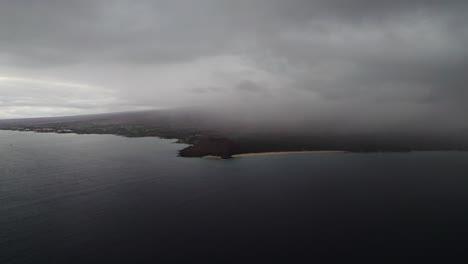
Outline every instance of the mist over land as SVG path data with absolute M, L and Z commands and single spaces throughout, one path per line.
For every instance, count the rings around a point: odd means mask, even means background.
M 329 131 L 335 133 L 414 132 L 432 134 L 464 133 L 468 126 L 465 121 L 467 90 L 468 3 L 464 1 L 377 1 L 359 0 L 345 1 L 265 0 L 139 1 L 52 1 L 20 1 L 0 2 L 0 118 L 65 116 L 158 109 L 202 108 L 204 121 L 222 120 L 223 126 L 243 125 L 237 130 L 296 130 Z
M 337 151 L 370 152 L 448 150 L 468 150 L 468 138 L 463 130 L 453 131 L 445 129 L 427 129 L 427 125 L 423 127 L 413 126 L 400 126 L 396 128 L 372 129 L 368 126 L 364 128 L 358 124 L 354 127 L 346 122 L 329 124 L 318 121 L 303 121 L 299 122 L 292 116 L 291 120 L 278 118 L 274 119 L 250 119 L 256 114 L 249 115 L 244 119 L 220 112 L 186 108 L 177 110 L 160 110 L 66 117 L 1 120 L 0 129 L 41 132 L 89 134 L 111 134 L 129 137 L 158 137 L 176 139 L 180 142 L 193 145 L 180 151 L 180 155 L 186 157 L 200 157 L 213 155 L 225 158 L 229 158 L 237 154 L 267 152 L 290 151 Z

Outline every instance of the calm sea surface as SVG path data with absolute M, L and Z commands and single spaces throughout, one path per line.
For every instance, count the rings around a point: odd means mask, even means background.
M 0 263 L 179 263 L 185 260 L 192 263 L 203 263 L 194 259 L 217 260 L 221 263 L 270 263 L 275 260 L 290 263 L 303 258 L 302 263 L 320 259 L 351 258 L 374 259 L 375 263 L 392 259 L 411 259 L 423 256 L 461 256 L 467 250 L 468 220 L 468 152 L 429 152 L 373 154 L 346 154 L 334 153 L 264 156 L 226 160 L 177 158 L 177 150 L 185 146 L 156 138 L 126 138 L 108 135 L 39 134 L 35 133 L 0 131 Z

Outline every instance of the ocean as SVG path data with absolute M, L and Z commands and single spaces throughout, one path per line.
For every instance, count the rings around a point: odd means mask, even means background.
M 468 213 L 468 152 L 366 153 L 324 153 L 260 156 L 223 160 L 177 157 L 177 151 L 185 146 L 169 140 L 154 138 L 127 138 L 110 135 L 85 135 L 0 131 L 0 263 L 208 263 L 310 263 L 346 259 L 374 260 L 376 264 L 386 261 L 418 260 L 429 257 L 462 257 L 467 249 Z

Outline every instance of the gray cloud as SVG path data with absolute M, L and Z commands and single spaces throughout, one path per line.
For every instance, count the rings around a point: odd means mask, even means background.
M 237 91 L 252 93 L 261 93 L 263 94 L 267 92 L 268 91 L 267 88 L 255 82 L 248 80 L 243 80 L 235 87 Z
M 190 88 L 189 91 L 193 93 L 205 94 L 206 93 L 212 93 L 221 92 L 223 89 L 219 87 L 193 87 L 195 88 Z
M 232 112 L 253 111 L 263 118 L 297 117 L 295 121 L 328 119 L 332 122 L 352 122 L 378 126 L 382 125 L 415 124 L 451 127 L 465 126 L 460 119 L 468 109 L 465 102 L 468 98 L 466 73 L 468 69 L 468 1 L 398 0 L 394 1 L 356 0 L 343 1 L 331 0 L 242 0 L 158 1 L 96 0 L 67 1 L 51 0 L 7 0 L 0 3 L 0 117 L 25 116 L 42 114 L 57 115 L 107 111 L 211 105 Z M 32 80 L 30 82 L 12 81 L 12 78 Z M 245 95 L 255 95 L 255 99 L 247 99 Z

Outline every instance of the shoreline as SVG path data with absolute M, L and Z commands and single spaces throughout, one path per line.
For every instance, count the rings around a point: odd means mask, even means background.
M 269 152 L 249 153 L 238 154 L 232 155 L 233 158 L 240 157 L 247 157 L 260 156 L 279 155 L 299 154 L 304 154 L 323 153 L 344 153 L 347 151 L 333 150 L 318 150 L 316 151 L 283 151 Z
M 345 153 L 348 151 L 334 150 L 318 150 L 316 151 L 283 151 L 267 152 L 249 153 L 245 153 L 232 155 L 232 158 L 253 157 L 258 156 L 285 155 L 298 154 L 304 154 L 325 153 Z M 222 157 L 213 155 L 206 155 L 208 156 L 203 156 L 203 158 L 210 159 L 222 159 Z

